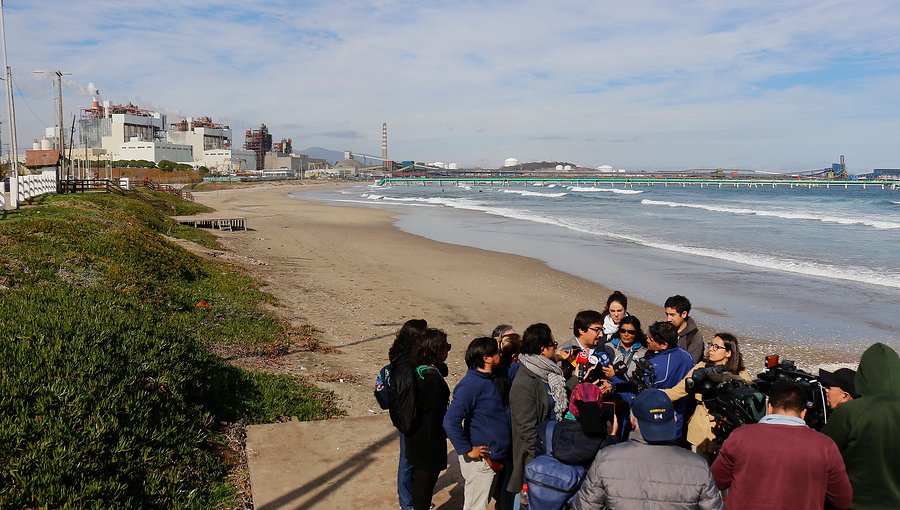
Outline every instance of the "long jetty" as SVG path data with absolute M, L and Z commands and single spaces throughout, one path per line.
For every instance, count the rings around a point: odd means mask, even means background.
M 837 180 L 815 179 L 749 179 L 727 178 L 719 179 L 697 178 L 608 177 L 516 177 L 494 176 L 489 177 L 443 176 L 441 177 L 383 177 L 378 182 L 378 186 L 391 185 L 455 185 L 464 184 L 498 186 L 562 184 L 563 185 L 579 185 L 595 187 L 602 186 L 619 186 L 627 188 L 641 186 L 688 187 L 686 186 L 749 188 L 763 187 L 818 188 L 866 188 L 871 187 L 894 190 L 900 189 L 900 182 L 877 180 Z

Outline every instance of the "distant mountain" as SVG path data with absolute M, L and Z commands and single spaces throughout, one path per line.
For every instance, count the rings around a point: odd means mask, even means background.
M 343 160 L 344 156 L 344 152 L 331 150 L 319 147 L 312 147 L 299 151 L 294 151 L 303 154 L 304 154 L 314 159 L 325 159 L 328 163 L 333 164 Z

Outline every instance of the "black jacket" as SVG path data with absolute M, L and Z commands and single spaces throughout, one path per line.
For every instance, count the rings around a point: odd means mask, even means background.
M 441 471 L 447 468 L 447 439 L 443 426 L 443 421 L 449 402 L 450 390 L 444 379 L 436 369 L 429 368 L 422 371 L 421 376 L 416 377 L 416 418 L 412 428 L 405 436 L 407 460 L 415 468 L 432 472 Z

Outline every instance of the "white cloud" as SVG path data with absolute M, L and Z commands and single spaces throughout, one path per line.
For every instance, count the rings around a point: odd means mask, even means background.
M 511 153 L 522 159 L 564 159 L 590 166 L 606 163 L 632 168 L 735 166 L 764 169 L 802 169 L 823 166 L 843 152 L 857 168 L 900 165 L 900 150 L 895 142 L 899 119 L 900 34 L 894 28 L 900 7 L 886 2 L 790 1 L 771 7 L 754 2 L 672 1 L 622 2 L 546 2 L 274 1 L 258 6 L 231 0 L 200 6 L 172 0 L 137 4 L 104 0 L 88 2 L 5 2 L 11 65 L 29 104 L 51 100 L 44 86 L 27 88 L 22 75 L 34 68 L 63 69 L 78 86 L 65 89 L 68 117 L 89 101 L 86 84 L 92 82 L 113 102 L 132 102 L 186 115 L 210 115 L 240 129 L 254 125 L 285 126 L 273 135 L 293 139 L 297 148 L 316 145 L 369 153 L 380 152 L 381 122 L 389 122 L 391 155 L 399 159 L 459 161 L 464 164 L 498 164 Z M 20 117 L 20 138 L 29 139 L 42 131 L 36 120 Z

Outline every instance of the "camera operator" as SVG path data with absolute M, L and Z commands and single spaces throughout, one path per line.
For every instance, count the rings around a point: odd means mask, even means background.
M 853 492 L 838 448 L 827 436 L 808 427 L 804 419 L 807 409 L 807 396 L 805 390 L 796 382 L 781 380 L 774 384 L 768 403 L 768 414 L 757 423 L 744 425 L 735 429 L 725 441 L 711 469 L 720 490 L 730 489 L 725 501 L 728 509 L 759 508 L 783 508 L 795 510 L 821 510 L 827 502 L 840 510 L 850 507 Z
M 840 405 L 859 397 L 856 391 L 854 379 L 856 375 L 855 371 L 848 368 L 841 368 L 833 372 L 819 369 L 819 381 L 825 389 L 826 400 L 829 408 L 833 411 Z
M 723 367 L 725 372 L 740 377 L 748 382 L 753 382 L 744 366 L 739 347 L 738 339 L 733 335 L 728 333 L 716 333 L 711 342 L 705 359 L 693 367 L 684 378 L 676 385 L 663 391 L 673 402 L 688 396 L 687 381 L 693 377 L 697 380 L 703 376 L 702 372 L 712 367 Z M 697 392 L 696 396 L 697 402 L 696 408 L 688 421 L 687 440 L 694 451 L 710 460 L 715 450 L 714 445 L 715 435 L 713 431 L 714 421 L 704 404 L 701 395 Z

